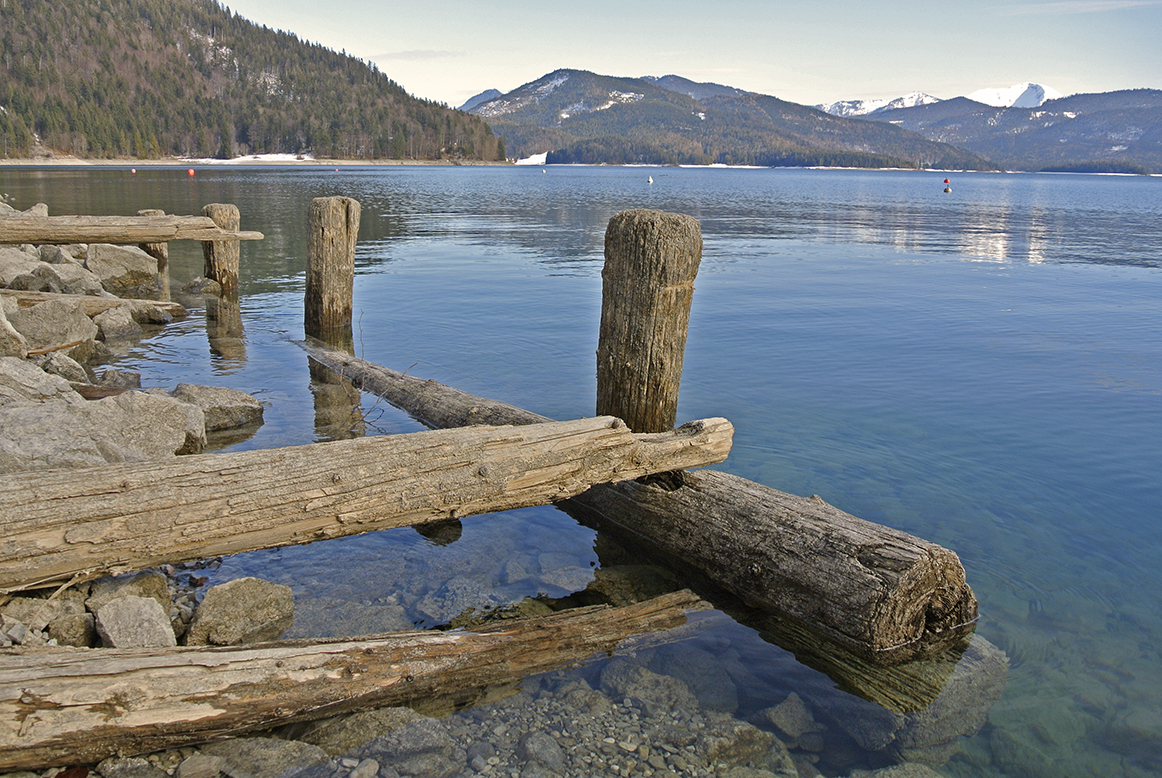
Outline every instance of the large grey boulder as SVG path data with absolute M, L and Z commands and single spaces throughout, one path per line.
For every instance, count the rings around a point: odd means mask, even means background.
M 115 599 L 126 596 L 145 597 L 154 599 L 167 613 L 171 605 L 166 576 L 156 571 L 149 570 L 115 576 L 105 576 L 94 581 L 89 595 L 85 602 L 86 607 L 94 613 L 107 603 Z
M 97 630 L 105 646 L 119 648 L 160 647 L 176 647 L 176 639 L 168 615 L 154 598 L 127 595 L 111 600 L 100 607 L 95 613 Z
M 186 645 L 239 645 L 278 639 L 293 623 L 293 595 L 291 587 L 248 577 L 234 580 L 208 589 L 195 614 L 185 638 Z
M 248 394 L 239 390 L 223 387 L 216 387 L 179 383 L 171 394 L 175 398 L 201 408 L 205 416 L 205 427 L 208 432 L 251 425 L 260 425 L 263 420 L 263 407 L 260 401 Z
M 105 290 L 121 297 L 155 299 L 159 298 L 159 279 L 156 259 L 137 247 L 105 244 L 89 244 L 84 267 L 97 276 Z
M 99 278 L 74 260 L 51 265 L 52 272 L 59 278 L 68 293 L 95 296 L 103 296 L 107 294 L 103 287 Z
M 91 352 L 99 329 L 80 309 L 79 305 L 64 299 L 46 301 L 27 308 L 22 308 L 8 317 L 11 324 L 27 341 L 29 350 L 49 349 L 71 344 L 78 344 L 62 350 L 68 355 L 83 363 Z
M 222 772 L 232 778 L 274 778 L 297 767 L 316 764 L 327 760 L 326 751 L 306 743 L 268 738 L 233 738 L 208 744 L 200 748 L 203 754 L 221 758 L 225 764 Z
M 22 275 L 31 274 L 41 263 L 39 256 L 27 253 L 18 247 L 10 246 L 0 246 L 0 286 L 7 287 L 13 280 Z
M 41 262 L 29 273 L 24 273 L 17 276 L 8 284 L 8 288 L 15 290 L 54 293 L 52 294 L 65 294 L 73 291 L 60 278 L 48 264 Z
M 72 389 L 66 379 L 56 375 L 50 375 L 31 362 L 12 356 L 0 356 L 0 409 L 13 404 L 42 403 L 50 401 L 80 402 L 81 398 Z M 0 430 L 0 437 L 4 431 Z
M 97 338 L 106 342 L 138 339 L 143 335 L 143 330 L 139 323 L 135 320 L 129 308 L 124 306 L 115 306 L 93 317 L 92 321 L 98 328 Z
M 12 326 L 7 317 L 2 306 L 0 306 L 0 357 L 11 357 L 24 358 L 27 354 L 28 345 L 26 339 Z
M 93 377 L 87 369 L 75 360 L 58 351 L 31 358 L 29 362 L 38 366 L 45 372 L 65 379 L 70 382 L 84 383 L 91 382 Z
M 56 400 L 34 403 L 13 403 L 0 408 L 0 472 L 14 472 L 18 470 L 89 466 L 116 462 L 164 459 L 187 447 L 187 429 L 190 423 L 187 410 L 171 398 L 155 396 L 135 391 L 128 392 L 96 401 L 78 401 Z

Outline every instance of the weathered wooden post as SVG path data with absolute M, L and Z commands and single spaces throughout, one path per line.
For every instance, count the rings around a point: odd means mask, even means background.
M 309 208 L 309 226 L 305 305 L 305 330 L 309 336 L 331 341 L 336 333 L 349 332 L 352 323 L 354 259 L 361 209 L 359 202 L 351 198 L 335 196 L 314 199 Z
M 204 276 L 217 282 L 224 292 L 236 291 L 238 287 L 240 244 L 238 240 L 203 241 Z M 240 215 L 237 206 L 230 204 L 208 204 L 203 207 L 202 215 L 211 218 L 219 228 L 233 232 L 238 232 L 240 228 Z
M 674 428 L 692 295 L 702 251 L 700 224 L 694 217 L 646 209 L 633 209 L 616 214 L 607 225 L 599 342 L 597 352 L 597 414 L 621 417 L 634 432 L 665 432 Z
M 139 248 L 155 259 L 157 263 L 161 299 L 167 301 L 171 299 L 169 270 L 168 265 L 168 243 L 145 242 L 139 244 Z M 142 209 L 137 212 L 137 216 L 165 216 L 164 209 Z

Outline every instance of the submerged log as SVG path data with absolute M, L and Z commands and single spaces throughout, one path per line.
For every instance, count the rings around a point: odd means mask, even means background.
M 513 427 L 479 427 L 337 441 L 282 448 L 178 457 L 171 460 L 9 474 L 0 485 L 0 590 L 22 589 L 141 569 L 163 563 L 229 554 L 558 501 L 580 493 L 593 484 L 722 461 L 728 453 L 733 429 L 724 418 L 694 422 L 670 433 L 634 435 L 618 418 L 596 418 Z
M 19 215 L 6 218 L 0 223 L 0 244 L 38 244 L 102 243 L 121 244 L 162 243 L 177 240 L 262 240 L 263 233 L 253 231 L 223 230 L 209 216 L 48 216 L 42 217 Z
M 936 655 L 958 644 L 977 618 L 977 603 L 956 553 L 910 534 L 862 520 L 814 498 L 796 497 L 725 473 L 705 470 L 669 478 L 598 486 L 569 501 L 679 557 L 743 599 L 798 620 L 871 661 L 888 665 Z M 428 424 L 438 426 L 475 423 L 477 417 L 492 423 L 528 423 L 544 417 L 367 363 L 352 356 L 310 344 L 304 345 L 311 357 L 350 378 L 355 385 L 374 392 Z M 441 399 L 446 397 L 448 410 L 441 411 Z
M 685 611 L 699 606 L 699 600 L 686 590 L 620 608 L 598 607 L 571 610 L 536 618 L 506 621 L 467 632 L 409 632 L 370 637 L 284 641 L 241 647 L 150 649 L 5 650 L 0 668 L 0 770 L 38 769 L 59 765 L 93 763 L 112 755 L 151 752 L 372 707 L 381 707 L 503 683 L 585 660 L 599 652 L 610 652 L 628 635 L 676 627 L 685 622 Z

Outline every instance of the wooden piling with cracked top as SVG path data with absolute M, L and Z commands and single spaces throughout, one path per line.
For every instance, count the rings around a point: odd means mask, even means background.
M 349 197 L 325 197 L 313 199 L 308 212 L 309 227 L 305 306 L 305 330 L 308 335 L 326 340 L 337 331 L 350 330 L 352 321 L 354 260 L 361 210 L 359 202 Z
M 674 427 L 694 283 L 703 250 L 700 224 L 694 217 L 647 209 L 632 209 L 614 215 L 606 230 L 601 322 L 597 358 L 597 414 L 621 417 L 634 432 L 666 432 Z

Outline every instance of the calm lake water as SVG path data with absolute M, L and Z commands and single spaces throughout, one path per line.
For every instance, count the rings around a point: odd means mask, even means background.
M 242 248 L 242 342 L 211 349 L 201 309 L 121 355 L 117 365 L 141 371 L 144 385 L 171 387 L 179 381 L 234 386 L 268 402 L 265 426 L 236 448 L 271 447 L 341 436 L 346 428 L 373 435 L 421 428 L 406 415 L 367 396 L 337 412 L 292 340 L 301 338 L 307 207 L 312 197 L 343 194 L 363 204 L 355 286 L 355 351 L 368 360 L 561 419 L 592 415 L 604 228 L 611 215 L 630 207 L 658 208 L 698 217 L 705 240 L 683 378 L 678 421 L 724 415 L 736 426 L 735 446 L 723 469 L 794 494 L 817 494 L 850 513 L 934 540 L 960 554 L 982 609 L 977 634 L 1008 655 L 1009 682 L 977 735 L 965 739 L 940 771 L 953 776 L 1144 776 L 1162 773 L 1162 322 L 1162 178 L 954 173 L 948 195 L 941 174 L 917 172 L 639 168 L 200 168 L 192 179 L 183 168 L 0 170 L 0 188 L 19 209 L 44 201 L 53 213 L 131 214 L 141 207 L 196 214 L 206 202 L 237 203 L 244 226 L 267 236 Z M 558 598 L 585 587 L 595 568 L 609 563 L 602 537 L 557 510 L 543 508 L 466 519 L 459 540 L 441 546 L 408 529 L 227 559 L 216 577 L 260 575 L 293 585 L 299 610 L 294 634 L 354 633 L 447 621 L 450 581 L 469 578 L 480 607 L 500 607 L 536 594 Z M 788 692 L 831 683 L 744 624 L 723 617 L 682 644 L 693 654 L 744 664 L 753 677 L 738 695 L 739 718 L 781 702 Z M 172 244 L 171 275 L 175 288 L 202 272 L 198 246 Z M 839 747 L 824 751 L 818 765 L 828 776 L 883 762 Z M 533 558 L 540 577 L 511 575 L 511 561 Z M 508 575 L 474 567 L 483 560 L 510 564 Z

